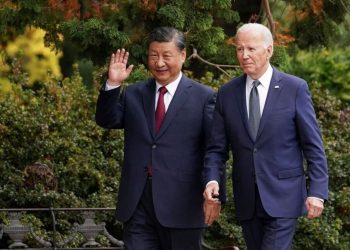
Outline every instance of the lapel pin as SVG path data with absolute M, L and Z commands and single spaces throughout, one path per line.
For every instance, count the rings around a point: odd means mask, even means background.
M 274 87 L 275 89 L 279 89 L 280 86 L 279 85 L 275 85 Z

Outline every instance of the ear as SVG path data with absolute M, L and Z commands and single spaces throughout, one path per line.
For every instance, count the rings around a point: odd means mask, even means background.
M 271 58 L 273 54 L 273 46 L 271 45 L 270 44 L 267 48 L 268 58 Z
M 184 63 L 186 59 L 186 49 L 184 49 L 180 52 L 182 63 Z

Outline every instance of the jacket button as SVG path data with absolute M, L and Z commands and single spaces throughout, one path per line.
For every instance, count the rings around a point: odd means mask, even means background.
M 258 149 L 256 148 L 254 148 L 253 152 L 256 153 L 257 153 Z
M 156 149 L 157 147 L 156 143 L 155 145 L 154 143 L 152 146 L 152 149 Z

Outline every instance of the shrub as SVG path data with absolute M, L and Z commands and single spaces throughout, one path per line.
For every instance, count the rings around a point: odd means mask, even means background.
M 350 47 L 344 47 L 346 48 L 323 49 L 307 51 L 300 51 L 295 55 L 291 64 L 291 71 L 297 75 L 304 78 L 309 82 L 316 81 L 326 88 L 335 96 L 345 102 L 350 102 L 350 84 L 348 79 L 350 78 Z
M 60 82 L 51 76 L 45 84 L 36 85 L 35 88 L 25 89 L 20 86 L 13 85 L 12 93 L 3 97 L 0 101 L 0 204 L 1 208 L 57 207 L 114 207 L 120 173 L 120 167 L 123 157 L 123 137 L 121 131 L 110 131 L 99 128 L 94 122 L 94 112 L 97 93 L 96 88 L 89 92 L 84 86 L 80 77 L 76 73 L 71 79 L 67 78 Z M 54 183 L 46 181 L 39 181 L 38 176 L 49 174 Z M 68 223 L 70 216 L 59 219 L 62 225 Z M 108 220 L 113 221 L 112 215 Z M 45 168 L 39 167 L 45 164 Z

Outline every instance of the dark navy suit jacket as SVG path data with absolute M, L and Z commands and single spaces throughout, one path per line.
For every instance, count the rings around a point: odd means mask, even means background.
M 253 216 L 255 199 L 255 182 L 258 188 L 264 209 L 271 217 L 295 218 L 306 212 L 304 203 L 307 196 L 312 196 L 327 199 L 328 191 L 328 175 L 326 159 L 321 138 L 307 84 L 304 80 L 278 71 L 274 67 L 273 74 L 255 143 L 251 138 L 248 127 L 248 119 L 246 103 L 246 74 L 234 79 L 219 89 L 214 115 L 212 135 L 206 156 L 205 175 L 206 181 L 215 180 L 220 181 L 220 173 L 224 171 L 222 161 L 226 159 L 228 150 L 231 149 L 233 156 L 233 188 L 237 219 L 242 220 L 249 219 Z M 304 158 L 308 168 L 304 169 Z
M 155 80 L 152 79 L 128 86 L 123 91 L 119 88 L 107 91 L 101 90 L 97 103 L 96 123 L 105 128 L 113 128 L 124 129 L 124 161 L 120 183 L 117 208 L 117 219 L 124 222 L 130 219 L 141 197 L 147 177 L 146 169 L 150 164 L 153 169 L 152 185 L 154 206 L 157 218 L 163 226 L 179 228 L 196 228 L 204 226 L 203 203 L 203 184 L 202 173 L 204 160 L 205 146 L 211 125 L 215 102 L 215 96 L 213 90 L 188 78 L 183 76 L 166 113 L 165 119 L 157 135 L 154 131 L 155 94 L 156 90 Z

